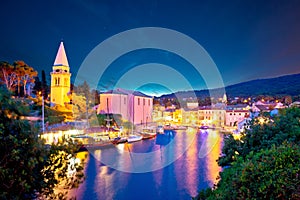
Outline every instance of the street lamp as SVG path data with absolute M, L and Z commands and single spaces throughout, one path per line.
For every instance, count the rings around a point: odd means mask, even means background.
M 44 113 L 44 96 L 42 93 L 42 132 L 44 133 L 45 129 L 44 116 L 45 118 Z

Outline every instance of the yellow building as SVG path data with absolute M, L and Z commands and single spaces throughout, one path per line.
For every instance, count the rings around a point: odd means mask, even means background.
M 65 106 L 65 104 L 70 102 L 70 99 L 68 94 L 70 93 L 70 81 L 71 75 L 69 66 L 64 46 L 63 42 L 61 42 L 57 53 L 53 67 L 53 71 L 49 74 L 51 74 L 51 98 L 50 96 L 51 105 L 60 105 Z

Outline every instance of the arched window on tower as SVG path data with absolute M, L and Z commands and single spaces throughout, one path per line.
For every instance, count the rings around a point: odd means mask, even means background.
M 68 86 L 68 79 L 66 78 L 64 78 L 64 86 Z
M 55 77 L 55 86 L 59 85 L 58 84 L 58 79 L 59 78 Z

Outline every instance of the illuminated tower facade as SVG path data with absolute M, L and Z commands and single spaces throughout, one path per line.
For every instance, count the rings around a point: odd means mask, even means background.
M 51 98 L 50 96 L 51 105 L 60 105 L 64 106 L 65 104 L 70 102 L 70 81 L 71 75 L 67 57 L 66 54 L 63 42 L 61 42 L 54 62 L 53 69 L 51 73 Z

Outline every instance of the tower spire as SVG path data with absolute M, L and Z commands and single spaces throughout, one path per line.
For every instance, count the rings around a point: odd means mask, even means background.
M 51 105 L 55 105 L 56 104 L 64 106 L 65 104 L 70 102 L 71 98 L 69 94 L 70 94 L 70 80 L 71 76 L 70 69 L 63 42 L 61 41 L 53 66 L 53 70 L 51 73 L 51 97 L 50 95 L 51 101 Z
M 57 54 L 55 59 L 54 66 L 69 66 L 68 61 L 65 50 L 64 46 L 63 41 L 61 41 Z

